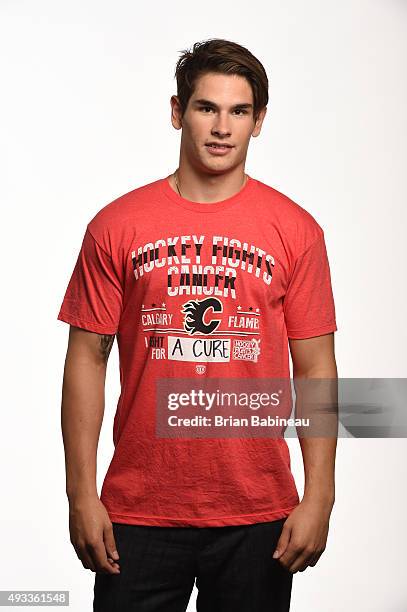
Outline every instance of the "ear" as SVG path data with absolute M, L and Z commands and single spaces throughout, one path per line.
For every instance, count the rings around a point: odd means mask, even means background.
M 181 107 L 178 96 L 174 95 L 170 98 L 171 110 L 171 121 L 174 128 L 178 130 L 182 128 L 182 112 Z
M 267 111 L 267 106 L 264 106 L 259 112 L 257 119 L 255 123 L 255 126 L 252 132 L 252 137 L 256 137 L 260 134 L 264 118 L 265 118 Z

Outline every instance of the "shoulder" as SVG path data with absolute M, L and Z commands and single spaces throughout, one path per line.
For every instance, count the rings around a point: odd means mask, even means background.
M 324 235 L 323 229 L 314 216 L 302 206 L 287 195 L 273 187 L 257 179 L 256 180 L 257 186 L 258 200 L 260 208 L 259 212 L 264 218 L 265 222 L 269 221 L 274 227 L 277 226 L 286 240 L 295 245 L 297 253 L 303 251 Z
M 114 250 L 114 244 L 120 244 L 127 232 L 133 231 L 138 217 L 145 212 L 148 212 L 149 205 L 159 192 L 161 178 L 152 182 L 136 188 L 121 195 L 108 203 L 99 210 L 89 222 L 87 226 L 88 230 L 95 240 L 105 250 L 110 253 Z

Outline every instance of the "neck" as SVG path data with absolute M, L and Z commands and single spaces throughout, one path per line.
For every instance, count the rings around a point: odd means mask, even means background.
M 247 181 L 247 176 L 244 171 L 244 167 L 237 167 L 232 170 L 222 174 L 216 174 L 204 173 L 184 167 L 180 163 L 180 167 L 169 177 L 170 184 L 174 191 L 182 197 L 190 201 L 209 203 L 217 202 L 231 197 L 243 188 Z

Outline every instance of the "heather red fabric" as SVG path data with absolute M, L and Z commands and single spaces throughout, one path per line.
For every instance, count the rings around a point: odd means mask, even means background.
M 114 454 L 102 485 L 101 498 L 113 522 L 163 526 L 220 526 L 249 524 L 285 518 L 300 503 L 291 467 L 289 450 L 285 438 L 157 438 L 155 430 L 156 410 L 155 383 L 158 378 L 205 378 L 209 377 L 256 378 L 290 378 L 288 338 L 307 338 L 336 331 L 335 309 L 324 232 L 313 216 L 281 192 L 251 177 L 236 195 L 215 203 L 190 202 L 174 191 L 166 177 L 132 190 L 103 207 L 87 225 L 81 248 L 58 315 L 60 321 L 100 334 L 116 334 L 119 349 L 121 390 L 113 425 Z

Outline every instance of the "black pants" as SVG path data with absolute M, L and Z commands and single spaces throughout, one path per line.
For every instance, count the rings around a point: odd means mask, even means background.
M 93 612 L 182 612 L 186 611 L 195 580 L 198 591 L 196 606 L 197 612 L 287 612 L 290 607 L 291 590 L 293 574 L 284 568 L 278 560 L 272 559 L 285 519 L 276 521 L 239 526 L 211 527 L 167 527 L 132 525 L 113 523 L 113 529 L 119 557 L 120 575 L 95 573 Z

